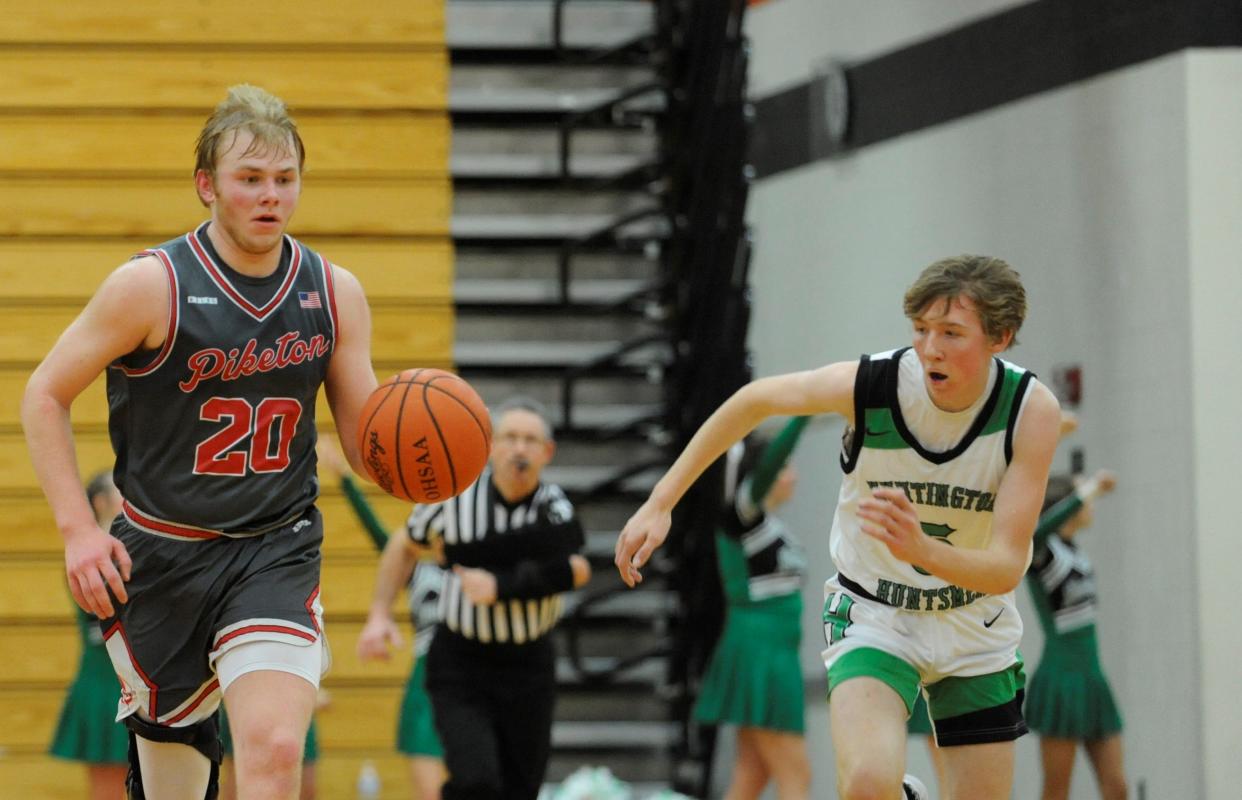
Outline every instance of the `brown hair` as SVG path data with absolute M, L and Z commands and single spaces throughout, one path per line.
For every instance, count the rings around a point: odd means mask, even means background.
M 227 96 L 216 108 L 205 124 L 197 140 L 195 174 L 199 169 L 213 175 L 220 155 L 221 144 L 226 141 L 226 135 L 244 130 L 252 134 L 253 140 L 245 155 L 276 150 L 285 151 L 292 140 L 300 172 L 305 162 L 305 150 L 295 122 L 289 115 L 283 100 L 258 87 L 247 84 L 240 84 L 229 88 Z
M 962 255 L 940 260 L 925 268 L 905 294 L 903 305 L 905 316 L 914 320 L 932 303 L 940 299 L 949 300 L 964 295 L 970 298 L 978 311 L 984 332 L 996 342 L 1009 332 L 1014 334 L 1010 346 L 1017 343 L 1017 334 L 1024 320 L 1026 312 L 1026 295 L 1018 273 L 1004 260 L 988 256 Z

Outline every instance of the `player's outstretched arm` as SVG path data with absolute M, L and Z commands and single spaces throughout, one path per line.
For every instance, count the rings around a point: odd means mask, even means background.
M 871 497 L 860 501 L 858 513 L 865 533 L 884 543 L 897 558 L 919 566 L 954 585 L 990 594 L 1003 594 L 1015 588 L 1025 573 L 1032 539 L 1039 516 L 1049 471 L 1059 435 L 1061 417 L 1056 399 L 1046 387 L 1035 381 L 1014 438 L 1013 456 L 999 487 L 995 504 L 991 539 L 986 549 L 972 550 L 949 547 L 923 534 L 915 508 L 902 489 L 880 488 L 874 490 Z
M 361 411 L 367 400 L 378 384 L 371 361 L 371 320 L 369 307 L 361 286 L 356 277 L 343 268 L 334 266 L 333 271 L 338 321 L 334 351 L 328 369 L 325 385 L 326 396 L 335 421 L 342 452 L 357 475 L 365 477 L 369 475 L 363 464 L 357 441 L 357 435 Z
M 391 650 L 400 648 L 402 643 L 401 633 L 392 616 L 391 609 L 401 588 L 408 584 L 420 551 L 405 536 L 397 533 L 388 539 L 380 558 L 374 591 L 366 622 L 357 642 L 357 652 L 361 660 L 386 659 L 390 656 Z
M 79 607 L 101 618 L 112 616 L 114 609 L 108 590 L 121 602 L 128 600 L 123 581 L 129 579 L 130 559 L 121 543 L 99 528 L 82 489 L 70 422 L 70 408 L 74 400 L 117 358 L 141 348 L 152 350 L 153 359 L 166 338 L 170 305 L 170 283 L 160 262 L 152 256 L 123 264 L 106 279 L 78 317 L 64 331 L 27 383 L 22 403 L 21 417 L 32 465 L 50 505 L 66 548 L 66 570 L 70 590 Z
M 650 497 L 627 522 L 616 544 L 614 562 L 624 582 L 631 587 L 642 580 L 640 569 L 666 538 L 670 527 L 672 509 L 693 483 L 721 454 L 755 428 L 763 419 L 775 415 L 801 415 L 837 413 L 852 421 L 854 380 L 857 373 L 857 362 L 838 362 L 818 369 L 757 379 L 738 390 L 715 411 L 696 433 L 682 453 L 654 488 Z

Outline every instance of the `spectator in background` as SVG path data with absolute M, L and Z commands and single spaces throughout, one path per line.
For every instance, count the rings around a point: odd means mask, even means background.
M 724 507 L 716 539 L 717 562 L 727 606 L 724 628 L 705 672 L 693 717 L 702 724 L 737 724 L 737 753 L 726 800 L 756 800 L 770 781 L 775 782 L 779 800 L 807 800 L 810 784 L 810 769 L 804 736 L 803 678 L 799 659 L 802 603 L 801 588 L 806 569 L 806 557 L 781 520 L 769 513 L 792 498 L 798 477 L 788 461 L 809 419 L 801 416 L 790 420 L 770 443 L 757 435 L 733 446 L 726 454 Z
M 1078 745 L 1083 744 L 1094 769 L 1102 800 L 1125 800 L 1128 793 L 1123 764 L 1122 721 L 1114 696 L 1100 664 L 1095 626 L 1097 603 L 1093 568 L 1085 552 L 1076 545 L 1075 537 L 1093 522 L 1093 500 L 1114 490 L 1117 480 L 1112 472 L 1100 469 L 1090 479 L 1078 480 L 1061 474 L 1049 478 L 1042 514 L 1035 532 L 1033 558 L 1026 577 L 1045 639 L 1044 649 L 1027 691 L 1025 712 L 1030 728 L 1039 734 L 1043 777 L 1042 800 L 1067 800 Z

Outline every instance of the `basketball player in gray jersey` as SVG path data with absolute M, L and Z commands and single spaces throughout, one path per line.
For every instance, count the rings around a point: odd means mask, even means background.
M 281 99 L 245 84 L 231 88 L 199 136 L 194 184 L 211 217 L 194 231 L 144 252 L 114 271 L 53 347 L 28 383 L 21 411 L 31 458 L 65 542 L 67 579 L 77 604 L 97 616 L 123 690 L 117 715 L 131 729 L 129 796 L 149 800 L 215 798 L 219 745 L 214 719 L 222 696 L 229 713 L 241 797 L 297 798 L 303 742 L 328 659 L 319 600 L 321 518 L 316 508 L 315 399 L 324 386 L 347 459 L 364 475 L 354 436 L 361 408 L 376 384 L 370 361 L 370 318 L 358 280 L 284 233 L 300 198 L 304 145 Z M 116 484 L 125 500 L 110 534 L 98 529 L 80 491 L 69 416 L 73 400 L 106 369 Z

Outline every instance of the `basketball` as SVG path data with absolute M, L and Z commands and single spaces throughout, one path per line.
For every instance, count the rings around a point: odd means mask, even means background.
M 386 492 L 398 498 L 421 503 L 441 502 L 461 493 L 477 479 L 487 463 L 491 445 L 491 425 L 487 408 L 477 392 L 463 379 L 444 370 L 421 368 L 403 371 L 380 384 L 364 405 L 360 420 L 359 445 L 368 475 Z

